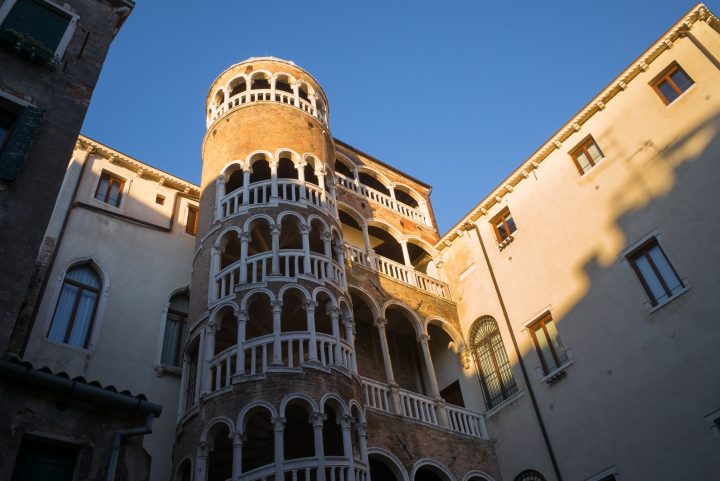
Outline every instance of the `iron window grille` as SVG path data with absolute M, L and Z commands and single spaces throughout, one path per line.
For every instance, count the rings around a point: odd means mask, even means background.
M 479 373 L 482 387 L 488 409 L 491 409 L 519 391 L 513 376 L 510 363 L 496 321 L 491 317 L 487 316 L 480 319 L 473 325 L 470 336 L 470 345 Z

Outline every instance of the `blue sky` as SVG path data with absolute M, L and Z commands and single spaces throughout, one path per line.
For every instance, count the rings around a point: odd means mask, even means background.
M 204 100 L 211 82 L 225 67 L 252 56 L 271 55 L 291 60 L 310 72 L 321 83 L 329 99 L 332 135 L 434 186 L 431 199 L 442 235 L 695 4 L 680 0 L 531 1 L 523 2 L 459 1 L 276 1 L 272 2 L 140 0 L 112 45 L 83 127 L 83 133 L 144 162 L 194 182 L 199 182 L 201 165 L 200 147 L 204 132 Z M 706 4 L 716 13 L 719 9 L 718 0 Z

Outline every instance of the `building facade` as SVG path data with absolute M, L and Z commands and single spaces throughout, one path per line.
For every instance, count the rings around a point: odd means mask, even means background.
M 164 412 L 141 437 L 123 438 L 119 478 L 194 481 L 421 481 L 707 479 L 720 470 L 720 396 L 717 309 L 719 249 L 714 241 L 720 150 L 720 21 L 698 4 L 445 235 L 439 236 L 430 202 L 430 186 L 331 136 L 329 102 L 317 80 L 294 63 L 272 57 L 252 58 L 228 68 L 209 86 L 201 184 L 196 186 L 83 136 L 78 140 L 46 234 L 55 247 L 23 360 L 84 383 L 97 379 L 106 389 L 142 393 L 143 411 L 127 414 L 136 427 Z M 85 449 L 77 458 L 99 462 L 112 454 Z M 7 460 L 19 458 L 19 443 L 9 444 Z M 21 479 L 8 463 L 0 479 Z M 26 418 L 13 414 L 6 421 L 16 427 Z

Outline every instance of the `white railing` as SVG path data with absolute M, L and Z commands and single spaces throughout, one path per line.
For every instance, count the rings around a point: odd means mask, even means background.
M 401 388 L 397 392 L 400 404 L 400 415 L 426 424 L 438 427 L 445 427 L 450 430 L 458 433 L 478 438 L 489 439 L 484 416 L 479 413 L 460 407 L 443 403 L 444 409 L 447 415 L 447 426 L 441 421 L 439 413 L 440 408 L 436 400 Z M 395 413 L 392 398 L 392 390 L 387 384 L 361 377 L 364 394 L 364 401 L 366 406 L 391 414 Z
M 277 178 L 277 201 L 299 204 L 303 201 L 320 209 L 324 207 L 333 214 L 335 213 L 335 201 L 330 193 L 325 191 L 318 186 L 308 182 L 304 183 L 297 179 Z M 240 187 L 224 196 L 220 201 L 220 209 L 219 214 L 222 220 L 240 213 L 242 207 L 246 206 L 265 205 L 270 202 L 272 194 L 272 179 L 250 183 L 247 187 L 247 199 L 244 187 Z M 303 183 L 305 188 L 304 197 L 302 187 Z
M 211 392 L 230 386 L 234 375 L 254 376 L 267 372 L 273 360 L 274 334 L 267 334 L 244 342 L 241 357 L 241 363 L 237 365 L 237 346 L 233 346 L 218 354 L 209 361 L 210 388 Z M 310 334 L 306 332 L 285 332 L 280 334 L 280 362 L 272 367 L 290 369 L 299 369 L 310 360 Z M 340 367 L 348 371 L 352 371 L 354 353 L 351 345 L 345 341 L 341 341 L 339 357 L 336 353 L 335 348 L 337 341 L 333 336 L 323 333 L 316 333 L 316 342 L 317 364 L 323 367 Z
M 449 288 L 447 284 L 399 263 L 378 255 L 371 255 L 362 249 L 345 243 L 345 256 L 351 261 L 377 271 L 387 276 L 425 291 L 442 298 L 451 299 Z
M 448 416 L 449 428 L 454 431 L 474 437 L 487 438 L 488 436 L 484 416 L 464 408 L 448 404 L 446 404 L 446 411 Z
M 343 267 L 335 260 L 331 262 L 323 254 L 310 252 L 310 272 L 306 271 L 304 262 L 305 256 L 304 251 L 296 249 L 283 249 L 278 252 L 278 273 L 272 274 L 272 252 L 265 252 L 249 256 L 245 268 L 240 260 L 222 269 L 215 277 L 217 292 L 217 298 L 221 299 L 233 295 L 237 286 L 241 285 L 241 271 L 244 267 L 247 271 L 246 281 L 242 284 L 246 286 L 266 283 L 268 276 L 274 276 L 294 279 L 301 275 L 312 277 L 323 282 L 332 282 L 342 288 L 346 287 L 345 274 Z
M 374 381 L 366 378 L 362 378 L 362 383 L 364 394 L 365 404 L 370 407 L 384 411 L 389 413 L 393 412 L 390 388 L 385 384 Z
M 319 120 L 325 125 L 327 125 L 327 116 L 325 112 L 319 110 L 308 101 L 292 93 L 276 89 L 273 98 L 273 93 L 271 89 L 250 89 L 242 92 L 230 97 L 225 101 L 214 106 L 212 113 L 208 116 L 207 125 L 208 127 L 218 118 L 227 111 L 245 104 L 264 101 L 274 101 L 296 107 L 306 112 Z
M 310 481 L 317 480 L 317 472 L 319 465 L 317 458 L 298 458 L 300 459 L 287 460 L 282 463 L 283 479 L 293 481 Z M 349 481 L 350 463 L 345 457 L 327 456 L 324 458 L 325 476 L 325 481 Z M 273 463 L 241 474 L 238 481 L 273 481 L 276 467 Z M 368 481 L 369 477 L 367 468 L 363 465 L 355 462 L 354 470 L 355 476 L 355 481 Z
M 347 190 L 354 192 L 390 209 L 395 211 L 419 223 L 426 225 L 430 225 L 429 219 L 419 208 L 415 208 L 401 202 L 377 190 L 355 181 L 347 177 L 340 173 L 335 172 L 336 184 Z
M 399 392 L 401 411 L 402 416 L 420 421 L 427 424 L 438 425 L 438 421 L 435 402 L 433 399 L 400 388 Z

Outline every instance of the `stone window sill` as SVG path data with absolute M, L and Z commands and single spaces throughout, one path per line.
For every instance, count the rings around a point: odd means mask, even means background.
M 573 360 L 568 360 L 552 370 L 539 379 L 541 380 L 539 381 L 551 384 L 563 378 L 566 374 L 566 369 L 573 364 Z
M 645 304 L 649 314 L 652 314 L 657 311 L 669 304 L 678 298 L 685 293 L 690 290 L 691 287 L 686 284 L 686 279 L 683 279 L 684 287 L 674 295 L 661 303 L 657 304 L 658 305 L 653 306 L 648 302 Z
M 525 394 L 524 390 L 520 390 L 509 397 L 496 406 L 491 409 L 485 413 L 486 418 L 492 417 L 507 406 L 515 402 Z

